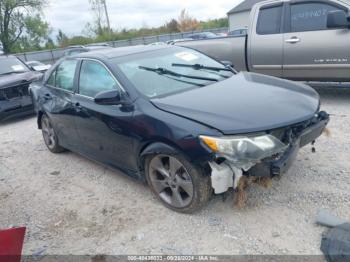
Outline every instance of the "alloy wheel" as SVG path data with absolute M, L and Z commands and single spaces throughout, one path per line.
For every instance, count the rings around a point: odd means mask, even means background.
M 151 185 L 155 191 L 163 201 L 172 206 L 176 208 L 183 208 L 189 205 L 193 198 L 194 193 L 194 189 L 193 182 L 191 177 L 182 163 L 173 156 L 163 155 L 156 155 L 151 161 L 149 167 L 149 176 Z
M 55 147 L 56 143 L 56 136 L 53 128 L 48 118 L 47 117 L 43 117 L 42 122 L 42 131 L 45 143 L 46 144 L 48 148 L 52 149 Z

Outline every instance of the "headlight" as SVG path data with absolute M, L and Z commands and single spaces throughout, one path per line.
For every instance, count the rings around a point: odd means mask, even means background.
M 288 147 L 275 137 L 271 135 L 266 135 L 248 136 L 239 136 L 219 137 L 200 136 L 200 139 L 214 152 L 226 158 L 231 161 L 239 163 L 256 162 L 260 160 L 273 155 L 284 151 Z

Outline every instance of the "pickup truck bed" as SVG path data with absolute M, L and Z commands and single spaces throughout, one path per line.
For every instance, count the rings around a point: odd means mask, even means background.
M 251 11 L 248 35 L 180 42 L 176 44 L 195 49 L 220 61 L 231 61 L 237 71 L 250 71 L 297 81 L 307 82 L 316 85 L 328 84 L 346 86 L 350 86 L 350 27 L 349 2 L 337 0 L 318 0 L 314 1 L 306 0 L 268 0 L 255 5 Z
M 212 57 L 219 61 L 228 61 L 232 62 L 236 70 L 241 71 L 250 71 L 247 65 L 247 55 L 246 51 L 247 41 L 247 36 L 233 36 L 229 37 L 224 37 L 211 39 L 199 40 L 192 40 L 184 42 L 179 42 L 178 45 L 186 47 L 195 49 Z

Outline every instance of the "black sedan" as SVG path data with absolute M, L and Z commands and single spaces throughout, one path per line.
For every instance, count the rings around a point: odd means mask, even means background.
M 14 56 L 0 56 L 0 121 L 9 119 L 15 117 L 17 117 L 34 113 L 32 99 L 29 90 L 29 85 L 33 82 L 42 78 L 42 73 L 33 71 L 25 64 L 16 57 Z
M 58 153 L 68 149 L 100 162 L 109 167 L 120 170 L 133 177 L 147 182 L 155 196 L 171 209 L 181 212 L 193 212 L 205 204 L 213 192 L 219 194 L 236 187 L 240 179 L 247 176 L 270 177 L 284 173 L 292 162 L 299 148 L 313 142 L 322 132 L 329 120 L 328 114 L 320 111 L 319 96 L 314 90 L 305 85 L 262 75 L 243 72 L 239 73 L 217 61 L 193 50 L 175 46 L 137 46 L 84 53 L 61 60 L 47 72 L 41 85 L 32 86 L 38 115 L 38 126 L 42 130 L 44 141 L 51 152 Z

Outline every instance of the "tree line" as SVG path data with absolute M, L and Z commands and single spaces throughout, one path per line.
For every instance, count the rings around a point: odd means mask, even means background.
M 58 30 L 57 36 L 53 36 L 53 31 L 49 24 L 45 21 L 43 14 L 43 10 L 48 3 L 48 0 L 0 0 L 0 39 L 5 53 L 12 53 L 33 51 L 66 47 L 70 45 L 82 45 L 99 42 L 113 41 L 162 34 L 184 32 L 196 30 L 202 30 L 229 26 L 227 18 L 214 19 L 206 21 L 199 21 L 190 15 L 186 10 L 182 10 L 178 18 L 174 18 L 170 19 L 161 26 L 151 28 L 144 26 L 139 29 L 128 29 L 116 30 L 110 27 L 109 19 L 105 0 L 89 0 L 91 10 L 92 20 L 88 22 L 80 35 L 70 37 L 61 30 Z

